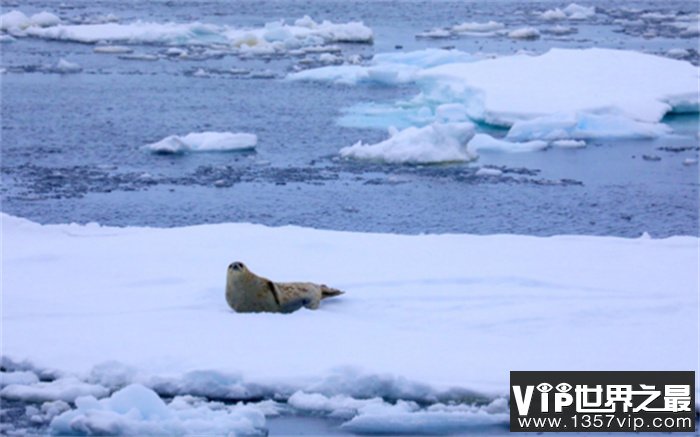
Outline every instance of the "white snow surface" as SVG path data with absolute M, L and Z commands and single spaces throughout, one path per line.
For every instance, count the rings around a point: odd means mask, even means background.
M 484 106 L 479 115 L 480 119 L 497 124 L 512 125 L 515 121 L 532 119 L 539 116 L 580 111 L 600 115 L 620 115 L 636 121 L 658 123 L 665 114 L 673 109 L 669 102 L 680 100 L 698 105 L 698 69 L 689 63 L 631 51 L 592 48 L 581 50 L 553 49 L 540 56 L 517 55 L 475 62 L 444 65 L 428 69 L 420 73 L 419 78 L 440 85 L 443 93 L 448 92 L 453 96 L 471 96 L 475 103 Z
M 39 22 L 34 22 L 17 10 L 2 16 L 2 28 L 13 31 L 16 35 L 94 44 L 100 42 L 127 44 L 200 45 L 227 45 L 230 49 L 254 53 L 279 53 L 306 46 L 314 46 L 339 42 L 360 43 L 371 43 L 373 39 L 372 30 L 360 22 L 334 23 L 329 21 L 317 22 L 307 16 L 297 20 L 292 24 L 288 24 L 283 21 L 270 22 L 259 28 L 238 28 L 230 26 L 196 22 L 186 23 L 162 23 L 139 21 L 128 23 L 109 22 L 94 24 L 60 24 L 44 18 Z
M 202 132 L 200 133 L 190 133 L 183 136 L 171 135 L 155 143 L 148 144 L 142 147 L 145 149 L 155 153 L 161 153 L 172 154 L 190 152 L 222 152 L 246 150 L 254 149 L 257 143 L 257 135 L 246 133 L 218 132 Z
M 467 143 L 474 135 L 474 124 L 467 122 L 460 123 L 434 123 L 420 128 L 410 127 L 400 131 L 390 130 L 390 139 L 374 144 L 364 144 L 360 141 L 352 146 L 343 148 L 339 151 L 341 156 L 361 159 L 378 160 L 393 163 L 430 163 L 474 160 L 476 156 L 467 150 Z
M 578 236 L 535 237 L 508 235 L 427 235 L 413 236 L 325 231 L 291 227 L 272 228 L 249 224 L 221 224 L 162 229 L 89 225 L 41 225 L 3 214 L 3 356 L 28 361 L 39 367 L 60 369 L 65 374 L 53 382 L 5 386 L 3 394 L 23 399 L 72 400 L 86 394 L 96 397 L 135 382 L 170 396 L 190 394 L 240 398 L 268 393 L 319 393 L 329 398 L 340 395 L 367 399 L 380 396 L 396 399 L 437 401 L 455 390 L 475 390 L 499 396 L 507 395 L 509 370 L 663 370 L 696 369 L 698 336 L 698 238 L 636 239 Z M 226 265 L 241 259 L 255 272 L 277 281 L 302 280 L 324 283 L 346 290 L 345 296 L 324 301 L 318 311 L 303 310 L 290 314 L 236 314 L 229 309 L 224 298 Z M 88 424 L 106 404 L 87 400 L 74 415 Z M 382 425 L 367 412 L 352 424 L 353 429 Z M 186 420 L 158 403 L 167 420 Z M 409 419 L 420 425 L 429 419 L 422 409 Z M 404 423 L 406 410 L 384 415 Z M 153 396 L 139 388 L 134 396 L 154 402 Z M 118 423 L 137 419 L 108 416 Z M 147 405 L 136 416 L 147 417 Z

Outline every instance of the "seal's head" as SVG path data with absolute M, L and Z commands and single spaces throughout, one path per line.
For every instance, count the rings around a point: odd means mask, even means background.
M 227 278 L 229 281 L 234 280 L 240 280 L 250 275 L 251 273 L 247 268 L 242 262 L 237 261 L 232 263 L 228 266 L 227 273 Z

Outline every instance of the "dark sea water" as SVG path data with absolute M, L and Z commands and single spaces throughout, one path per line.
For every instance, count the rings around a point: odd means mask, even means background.
M 390 102 L 417 94 L 417 87 L 343 86 L 282 80 L 298 60 L 291 56 L 249 57 L 228 56 L 186 60 L 135 61 L 93 52 L 93 45 L 23 38 L 1 45 L 2 138 L 2 211 L 44 223 L 91 222 L 120 226 L 141 225 L 163 227 L 222 222 L 248 222 L 358 231 L 409 233 L 459 233 L 578 234 L 637 236 L 646 231 L 655 237 L 698 233 L 698 166 L 681 164 L 685 158 L 697 157 L 698 114 L 672 117 L 665 120 L 680 136 L 655 140 L 595 141 L 581 150 L 555 150 L 518 154 L 483 154 L 475 164 L 393 165 L 340 159 L 337 151 L 360 140 L 369 143 L 386 139 L 385 131 L 340 127 L 336 123 L 344 108 L 366 101 Z M 672 48 L 688 48 L 691 62 L 697 63 L 697 38 L 683 38 L 659 27 L 654 38 L 639 36 L 650 29 L 625 28 L 613 23 L 614 17 L 635 18 L 625 7 L 646 11 L 698 13 L 695 1 L 593 2 L 600 12 L 595 19 L 574 23 L 579 32 L 567 38 L 547 36 L 535 41 L 516 41 L 505 37 L 483 38 L 420 39 L 414 36 L 421 31 L 468 21 L 499 21 L 510 27 L 543 24 L 532 18 L 532 12 L 566 6 L 569 2 L 481 1 L 454 2 L 322 1 L 67 1 L 63 3 L 31 0 L 15 5 L 5 2 L 3 11 L 20 8 L 27 14 L 48 9 L 65 20 L 114 13 L 123 23 L 131 20 L 193 22 L 256 26 L 282 18 L 289 22 L 304 15 L 340 22 L 360 19 L 375 32 L 374 45 L 342 44 L 343 55 L 358 54 L 368 59 L 373 53 L 433 47 L 453 47 L 469 52 L 512 53 L 522 49 L 540 53 L 552 47 L 615 47 L 661 54 Z M 255 153 L 196 153 L 174 156 L 150 155 L 140 147 L 170 135 L 201 131 L 253 132 L 259 137 Z M 219 73 L 200 78 L 195 71 L 215 72 L 232 68 L 265 71 L 275 77 L 259 78 Z M 57 74 L 46 68 L 62 58 L 81 64 L 83 71 L 77 74 Z M 506 170 L 502 178 L 476 177 L 476 168 L 491 164 Z M 164 46 L 136 46 L 140 53 L 162 54 Z M 643 154 L 660 158 L 651 162 L 642 158 Z

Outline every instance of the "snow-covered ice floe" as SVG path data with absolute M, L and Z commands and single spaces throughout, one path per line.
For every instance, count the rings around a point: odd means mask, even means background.
M 597 14 L 594 6 L 586 7 L 588 6 L 582 6 L 575 3 L 572 3 L 563 9 L 558 8 L 552 9 L 542 12 L 539 16 L 544 20 L 552 21 L 557 20 L 563 20 L 567 19 L 572 20 L 583 20 L 591 18 Z
M 654 138 L 669 134 L 672 130 L 661 121 L 667 113 L 698 112 L 698 68 L 687 62 L 632 51 L 597 49 L 553 49 L 541 55 L 524 54 L 488 59 L 479 58 L 459 51 L 427 50 L 398 54 L 376 55 L 369 66 L 335 66 L 309 70 L 290 75 L 289 79 L 330 81 L 351 84 L 366 82 L 380 82 L 387 85 L 414 82 L 422 92 L 412 99 L 391 104 L 360 104 L 347 109 L 339 121 L 342 125 L 354 127 L 397 128 L 420 127 L 444 121 L 446 110 L 450 122 L 476 122 L 509 128 L 505 140 L 520 143 L 533 141 L 584 140 L 595 138 Z M 515 145 L 500 149 L 523 150 Z
M 109 435 L 160 435 L 207 434 L 266 435 L 266 417 L 286 412 L 336 418 L 351 433 L 451 433 L 491 427 L 506 428 L 508 421 L 508 376 L 512 369 L 669 370 L 696 366 L 695 350 L 686 345 L 696 344 L 698 237 L 679 237 L 665 239 L 565 236 L 545 238 L 509 235 L 431 235 L 411 236 L 324 231 L 293 227 L 272 228 L 248 224 L 205 225 L 166 229 L 102 227 L 98 225 L 41 225 L 3 214 L 3 349 L 0 398 L 32 403 L 32 419 L 57 434 Z M 316 311 L 303 310 L 292 314 L 238 314 L 230 311 L 223 297 L 226 265 L 233 259 L 245 260 L 254 270 L 278 280 L 311 280 L 339 286 L 348 293 Z
M 144 149 L 155 153 L 164 154 L 174 154 L 190 152 L 223 152 L 253 150 L 257 143 L 257 138 L 256 134 L 244 133 L 220 132 L 203 132 L 199 133 L 190 133 L 184 136 L 172 135 L 165 138 L 155 143 L 148 144 L 143 147 Z
M 271 22 L 259 28 L 239 28 L 226 25 L 217 25 L 197 22 L 189 23 L 162 23 L 139 21 L 128 23 L 109 22 L 94 24 L 62 24 L 45 16 L 28 18 L 22 12 L 12 11 L 0 17 L 0 28 L 18 37 L 26 36 L 46 39 L 70 41 L 93 44 L 100 42 L 127 44 L 139 44 L 224 46 L 233 51 L 251 53 L 282 53 L 302 47 L 324 45 L 341 42 L 350 43 L 370 43 L 374 40 L 372 30 L 360 22 L 334 23 L 329 21 L 317 22 L 307 16 L 297 20 L 292 24 L 288 24 L 283 21 Z
M 44 27 L 55 26 L 60 23 L 60 19 L 54 14 L 44 11 L 35 14 L 29 17 L 20 11 L 14 10 L 7 13 L 0 15 L 0 30 L 8 32 L 20 32 L 30 27 Z
M 474 155 L 467 150 L 467 143 L 474 135 L 474 124 L 467 122 L 461 123 L 434 123 L 420 128 L 410 127 L 400 131 L 394 129 L 390 130 L 390 138 L 379 143 L 369 145 L 359 142 L 352 146 L 341 149 L 340 156 L 397 163 L 428 163 L 462 161 L 469 161 L 475 159 Z
M 491 37 L 504 34 L 505 25 L 502 23 L 494 21 L 489 21 L 487 22 L 466 22 L 446 28 L 437 28 L 427 31 L 419 33 L 416 36 L 420 38 L 447 38 L 457 36 Z

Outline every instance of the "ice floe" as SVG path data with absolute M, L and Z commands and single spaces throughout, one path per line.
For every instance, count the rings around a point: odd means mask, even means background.
M 145 145 L 143 148 L 154 153 L 167 154 L 173 154 L 189 152 L 221 152 L 250 150 L 254 149 L 257 143 L 257 136 L 249 133 L 215 132 L 202 132 L 200 133 L 190 133 L 184 136 L 172 135 L 165 138 L 157 142 Z M 205 75 L 206 73 L 200 69 L 202 73 L 195 72 L 194 75 Z
M 367 80 L 369 70 L 400 72 L 392 76 L 385 73 L 383 83 L 415 82 L 422 92 L 411 99 L 388 104 L 362 104 L 346 109 L 340 124 L 357 127 L 422 126 L 442 119 L 446 108 L 450 108 L 450 121 L 472 121 L 509 128 L 507 139 L 513 141 L 607 138 L 655 138 L 671 132 L 661 119 L 670 112 L 698 112 L 698 68 L 687 62 L 637 52 L 608 49 L 553 49 L 541 55 L 521 54 L 490 59 L 456 59 L 452 63 L 447 57 L 439 66 L 423 67 L 417 61 L 408 68 L 394 62 L 381 62 L 383 58 L 377 55 L 371 67 L 337 66 L 335 70 L 313 69 L 290 76 L 296 79 L 330 80 L 351 83 Z
M 464 121 L 463 123 L 434 123 L 420 128 L 410 127 L 400 131 L 393 130 L 389 139 L 375 144 L 364 144 L 360 142 L 340 150 L 340 156 L 362 159 L 379 160 L 394 163 L 429 163 L 473 160 L 476 157 L 467 150 L 467 143 L 474 135 L 474 125 Z
M 65 60 L 65 59 L 61 58 L 54 66 L 52 70 L 55 72 L 63 74 L 77 73 L 82 71 L 82 67 L 79 64 Z
M 490 37 L 504 34 L 505 24 L 491 20 L 487 22 L 466 22 L 446 28 L 437 28 L 427 31 L 419 33 L 415 36 L 425 38 L 446 38 L 454 36 Z
M 571 3 L 566 7 L 563 10 L 567 15 L 569 19 L 574 20 L 583 20 L 591 18 L 595 16 L 596 10 L 594 6 L 590 6 L 590 7 L 579 5 L 575 3 Z
M 48 14 L 28 18 L 22 12 L 13 11 L 2 16 L 0 27 L 16 36 L 23 36 L 94 44 L 101 42 L 112 44 L 150 44 L 184 46 L 190 45 L 217 46 L 239 53 L 259 54 L 282 53 L 308 46 L 328 45 L 334 43 L 370 43 L 374 40 L 372 30 L 360 22 L 336 23 L 328 21 L 317 22 L 307 16 L 297 20 L 292 24 L 288 24 L 283 21 L 271 22 L 256 28 L 245 28 L 196 22 L 186 23 L 163 23 L 139 21 L 128 23 L 121 23 L 112 21 L 89 24 L 61 24 Z
M 196 416 L 212 428 L 195 428 L 204 434 L 221 424 L 250 423 L 256 430 L 266 411 L 246 412 L 213 401 L 287 400 L 297 408 L 340 417 L 353 430 L 394 426 L 413 431 L 450 423 L 459 428 L 505 423 L 503 397 L 508 395 L 508 371 L 514 368 L 578 369 L 583 361 L 590 370 L 692 369 L 698 357 L 688 344 L 696 344 L 698 238 L 638 239 L 580 236 L 535 237 L 507 235 L 395 235 L 325 231 L 291 227 L 272 228 L 249 224 L 222 224 L 160 229 L 90 225 L 41 225 L 3 214 L 3 355 L 55 367 L 64 374 L 30 370 L 46 382 L 19 375 L 0 391 L 2 399 L 77 402 L 75 407 L 52 420 L 50 429 L 66 433 L 133 430 L 164 435 L 194 428 Z M 226 266 L 233 259 L 242 259 L 257 271 L 277 280 L 308 280 L 331 284 L 347 291 L 343 297 L 316 310 L 285 314 L 235 314 L 226 307 L 222 286 Z M 2 360 L 6 370 L 29 372 L 31 367 Z
M 110 54 L 125 54 L 133 52 L 133 48 L 125 46 L 113 45 L 96 45 L 93 50 L 95 53 Z
M 540 36 L 540 32 L 536 28 L 530 27 L 526 27 L 522 28 L 516 29 L 508 33 L 508 37 L 515 39 L 520 39 L 527 40 L 538 39 Z

